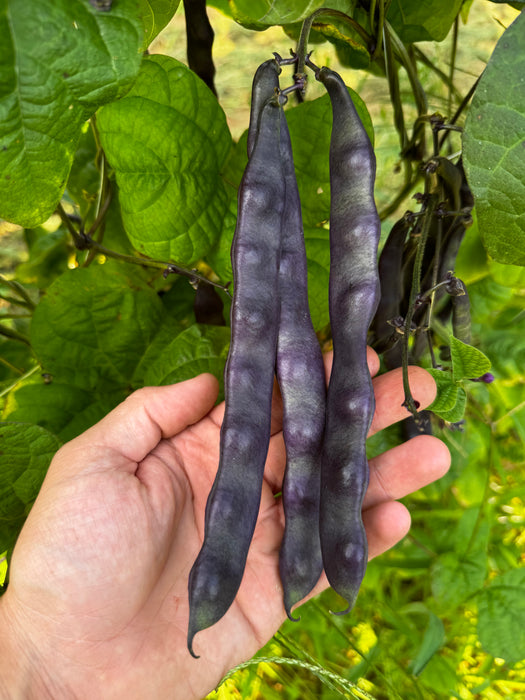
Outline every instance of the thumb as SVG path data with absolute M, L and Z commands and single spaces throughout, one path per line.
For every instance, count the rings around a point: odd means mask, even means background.
M 105 465 L 114 468 L 123 458 L 131 464 L 136 464 L 143 460 L 156 446 L 162 438 L 170 438 L 201 419 L 212 409 L 217 397 L 219 384 L 217 380 L 212 374 L 201 374 L 191 379 L 170 385 L 154 387 L 145 387 L 135 391 L 99 422 L 63 447 L 60 452 L 73 451 L 78 455 L 87 454 L 93 455 L 98 453 L 102 458 L 88 461 L 99 469 Z M 109 459 L 103 457 L 104 453 L 108 453 Z M 61 459 L 62 463 L 69 461 Z

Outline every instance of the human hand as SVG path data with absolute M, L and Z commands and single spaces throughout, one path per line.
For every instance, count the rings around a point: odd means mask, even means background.
M 280 490 L 285 461 L 280 400 L 274 399 L 272 436 L 266 466 L 259 517 L 240 590 L 233 605 L 216 625 L 199 633 L 194 642 L 201 659 L 191 658 L 186 646 L 188 614 L 187 584 L 189 571 L 202 543 L 205 505 L 219 460 L 219 430 L 225 405 L 213 407 L 219 386 L 211 375 L 202 375 L 179 384 L 138 390 L 95 426 L 60 449 L 54 458 L 39 495 L 16 544 L 10 570 L 10 586 L 0 601 L 0 626 L 10 632 L 0 646 L 0 667 L 5 683 L 13 682 L 20 692 L 9 697 L 117 699 L 180 698 L 187 700 L 203 698 L 234 665 L 250 657 L 269 639 L 285 619 L 278 572 L 278 553 L 284 525 L 281 502 L 273 496 Z M 395 500 L 440 477 L 450 465 L 448 451 L 442 442 L 432 436 L 419 436 L 370 461 L 370 483 L 362 509 L 371 558 L 390 548 L 405 535 L 411 522 L 407 509 Z M 376 408 L 371 434 L 405 417 L 400 370 L 375 378 Z M 430 375 L 420 368 L 411 368 L 411 388 L 422 409 L 432 401 L 436 389 Z M 378 357 L 370 351 L 369 364 L 372 374 L 378 372 Z M 312 595 L 328 586 L 324 575 Z

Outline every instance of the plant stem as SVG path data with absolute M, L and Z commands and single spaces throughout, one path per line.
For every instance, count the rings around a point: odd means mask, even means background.
M 379 7 L 379 14 L 376 32 L 376 45 L 374 49 L 374 54 L 379 54 L 384 40 L 384 34 L 385 10 L 385 0 L 380 0 Z
M 303 21 L 296 49 L 297 61 L 297 75 L 303 75 L 305 71 L 306 59 L 308 54 L 307 50 L 309 35 L 315 20 L 321 16 L 325 16 L 341 20 L 353 28 L 356 32 L 363 40 L 369 51 L 373 43 L 373 39 L 359 23 L 346 14 L 340 11 L 328 8 L 319 8 Z
M 401 97 L 397 67 L 394 60 L 391 37 L 389 33 L 385 31 L 384 42 L 384 56 L 385 70 L 389 87 L 390 99 L 394 113 L 394 125 L 399 136 L 401 154 L 405 153 L 408 141 L 408 136 L 405 124 L 403 108 Z
M 19 384 L 23 381 L 31 376 L 40 370 L 40 366 L 37 365 L 19 377 L 11 384 L 3 389 L 0 393 L 0 399 L 6 395 L 11 391 Z
M 385 29 L 391 39 L 393 51 L 397 56 L 399 61 L 407 73 L 411 86 L 418 113 L 419 115 L 426 114 L 428 110 L 428 106 L 426 94 L 419 80 L 416 68 L 409 55 L 405 46 L 389 22 L 385 18 Z
M 427 67 L 431 69 L 447 87 L 450 92 L 455 98 L 457 100 L 461 100 L 461 94 L 454 84 L 450 82 L 450 76 L 440 69 L 433 61 L 429 59 L 419 46 L 414 46 L 414 53 L 416 58 Z
M 188 65 L 205 83 L 216 97 L 217 93 L 214 82 L 215 68 L 213 61 L 212 52 L 214 37 L 214 32 L 209 20 L 206 9 L 206 0 L 183 0 L 186 28 Z
M 410 331 L 414 314 L 417 299 L 420 293 L 420 289 L 422 266 L 426 243 L 430 229 L 432 218 L 437 207 L 438 202 L 438 198 L 433 192 L 429 197 L 427 203 L 414 263 L 411 288 L 407 313 L 405 319 L 404 330 L 404 334 L 402 338 L 402 357 L 403 385 L 405 396 L 404 404 L 417 421 L 418 414 L 417 410 L 418 406 L 411 393 L 408 376 L 409 352 Z
M 454 82 L 453 82 L 455 67 L 457 52 L 458 35 L 459 23 L 459 17 L 457 16 L 454 23 L 453 33 L 450 62 L 449 83 L 448 106 L 448 116 L 450 117 L 452 110 L 453 92 L 453 88 Z
M 189 269 L 177 263 L 151 259 L 146 257 L 141 257 L 119 253 L 105 247 L 90 237 L 89 233 L 79 232 L 76 230 L 61 204 L 59 204 L 57 210 L 58 213 L 72 235 L 75 245 L 80 250 L 93 250 L 104 256 L 124 262 L 151 268 L 163 270 L 165 275 L 172 274 L 176 274 L 189 278 L 191 283 L 202 282 L 220 289 L 230 295 L 228 288 L 228 284 L 224 285 L 213 281 L 201 274 L 196 269 Z M 102 220 L 109 205 L 109 196 L 99 214 L 98 219 Z M 94 231 L 99 224 L 96 220 L 89 231 Z
M 13 340 L 16 340 L 25 344 L 30 347 L 31 345 L 29 338 L 22 334 L 12 329 L 4 327 L 5 326 L 0 325 L 0 336 L 3 336 Z
M 481 78 L 483 74 L 483 72 L 476 80 L 471 87 L 461 102 L 456 111 L 452 117 L 449 122 L 449 128 L 445 130 L 443 135 L 439 143 L 439 149 L 441 149 L 450 132 L 452 129 L 450 127 L 455 124 L 466 107 L 474 94 Z
M 0 284 L 4 284 L 12 291 L 19 295 L 23 301 L 17 299 L 13 297 L 2 295 L 0 297 L 6 301 L 15 305 L 26 307 L 32 310 L 35 308 L 35 304 L 27 292 L 21 284 L 14 280 L 10 280 L 1 275 L 0 276 Z
M 9 313 L 0 313 L 0 321 L 9 319 L 10 320 L 16 319 L 31 318 L 32 315 L 29 313 L 11 313 L 7 312 Z

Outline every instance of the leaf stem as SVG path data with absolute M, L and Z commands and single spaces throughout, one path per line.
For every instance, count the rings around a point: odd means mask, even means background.
M 30 341 L 28 337 L 10 328 L 0 325 L 0 335 L 13 340 L 16 340 L 25 344 L 30 347 L 31 345 Z
M 0 393 L 0 398 L 2 398 L 15 388 L 19 384 L 23 381 L 31 376 L 40 370 L 40 366 L 37 365 L 19 377 L 12 383 L 7 387 L 4 388 Z
M 473 96 L 475 92 L 483 73 L 475 80 L 475 81 L 461 102 L 456 111 L 448 123 L 448 129 L 444 130 L 444 133 L 439 143 L 439 149 L 441 149 L 450 132 L 452 129 L 451 127 L 455 124 Z
M 72 235 L 76 247 L 80 250 L 93 250 L 106 257 L 137 265 L 163 270 L 165 277 L 169 274 L 177 274 L 188 278 L 191 283 L 203 282 L 220 289 L 231 296 L 228 288 L 229 284 L 224 285 L 209 279 L 194 269 L 189 269 L 175 262 L 170 262 L 119 253 L 105 247 L 89 236 L 91 231 L 95 231 L 99 225 L 99 220 L 103 219 L 109 205 L 109 195 L 96 220 L 88 233 L 76 230 L 61 204 L 57 208 L 58 213 Z

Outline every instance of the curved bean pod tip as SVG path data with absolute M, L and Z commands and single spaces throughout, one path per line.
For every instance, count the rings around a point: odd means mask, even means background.
M 260 115 L 263 107 L 267 100 L 271 98 L 279 88 L 279 77 L 281 70 L 277 56 L 262 63 L 257 69 L 252 84 L 251 103 L 247 142 L 247 150 L 248 156 L 250 159 L 255 143 L 259 125 Z

